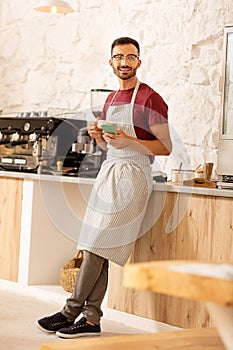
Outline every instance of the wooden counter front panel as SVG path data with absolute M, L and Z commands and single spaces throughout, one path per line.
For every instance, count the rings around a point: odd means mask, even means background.
M 9 280 L 14 281 L 18 281 L 18 270 L 19 250 L 20 238 L 21 218 L 22 198 L 22 194 L 23 180 L 21 179 L 0 178 L 0 278 Z
M 157 221 L 152 228 L 141 238 L 137 242 L 133 253 L 129 261 L 130 263 L 146 261 L 177 259 L 175 260 L 219 261 L 217 262 L 233 261 L 233 200 L 230 198 L 196 195 L 192 195 L 172 193 L 167 193 L 163 209 Z M 122 268 L 114 264 L 111 264 L 109 295 L 109 307 L 115 309 L 183 328 L 200 327 L 207 327 L 214 325 L 203 303 L 163 295 L 147 291 L 127 289 L 122 286 Z M 169 219 L 173 222 L 173 229 L 170 233 L 166 233 Z M 156 205 L 156 196 L 154 193 L 155 199 L 151 202 L 154 209 Z M 174 211 L 174 206 L 178 199 L 178 205 Z M 181 213 L 182 209 L 185 214 Z M 180 222 L 179 218 L 183 218 Z

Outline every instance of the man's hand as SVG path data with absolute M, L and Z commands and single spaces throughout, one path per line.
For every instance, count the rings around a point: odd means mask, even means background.
M 88 133 L 90 136 L 90 137 L 98 139 L 102 138 L 102 136 L 103 130 L 101 129 L 97 126 L 98 122 L 98 120 L 91 122 L 88 123 Z
M 95 120 L 97 121 L 89 122 L 88 123 L 88 134 L 89 134 L 91 138 L 95 138 L 96 142 L 99 147 L 105 151 L 107 151 L 106 144 L 106 143 L 103 137 L 103 130 L 97 126 L 98 124 L 98 119 Z
M 168 124 L 156 124 L 151 127 L 151 131 L 158 138 L 154 140 L 144 140 L 132 137 L 127 135 L 121 130 L 117 130 L 117 134 L 111 134 L 107 133 L 103 134 L 102 138 L 109 144 L 117 149 L 122 149 L 127 148 L 131 150 L 136 151 L 143 154 L 152 155 L 170 155 L 172 148 L 172 143 L 170 137 L 169 131 Z
M 133 138 L 127 135 L 121 130 L 117 130 L 117 134 L 104 133 L 103 136 L 104 140 L 109 144 L 115 148 L 118 149 L 123 149 L 128 147 L 131 141 L 132 143 L 133 139 Z

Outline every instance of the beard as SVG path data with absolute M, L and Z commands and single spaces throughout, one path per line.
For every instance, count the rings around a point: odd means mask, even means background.
M 126 66 L 119 66 L 121 67 L 116 67 L 118 68 L 113 67 L 113 71 L 116 76 L 122 80 L 127 80 L 135 76 L 136 74 L 137 68 L 134 68 Z M 121 71 L 120 68 L 130 68 L 130 70 L 126 72 L 127 71 Z

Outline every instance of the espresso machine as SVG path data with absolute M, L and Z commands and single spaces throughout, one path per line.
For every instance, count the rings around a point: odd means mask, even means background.
M 51 174 L 59 174 L 72 176 L 89 177 L 96 177 L 102 163 L 105 158 L 105 152 L 97 146 L 94 139 L 90 138 L 87 131 L 87 121 L 74 118 L 64 117 L 48 117 L 46 113 L 27 112 L 27 113 L 0 114 L 0 170 L 9 170 Z

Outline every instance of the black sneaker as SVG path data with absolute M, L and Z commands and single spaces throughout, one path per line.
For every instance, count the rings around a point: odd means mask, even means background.
M 68 327 L 74 324 L 74 321 L 68 321 L 66 317 L 60 312 L 59 312 L 55 314 L 38 320 L 37 323 L 38 327 L 43 331 L 49 333 L 54 333 L 60 329 L 66 327 Z
M 86 322 L 88 320 L 84 317 L 82 317 L 79 321 L 73 324 L 72 326 L 63 328 L 56 332 L 56 335 L 60 337 L 60 338 L 64 338 L 68 339 L 80 337 L 89 336 L 95 336 L 100 335 L 101 330 L 99 325 L 91 325 Z

